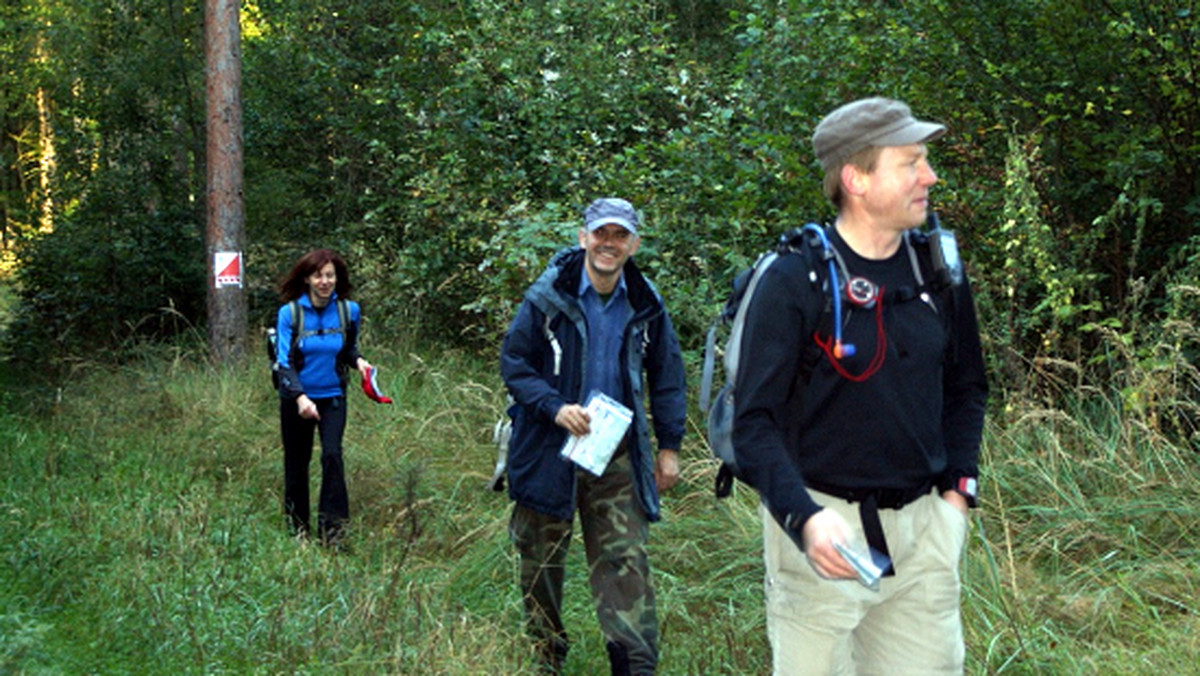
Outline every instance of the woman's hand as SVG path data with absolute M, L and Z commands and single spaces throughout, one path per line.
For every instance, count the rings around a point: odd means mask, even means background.
M 357 359 L 356 366 L 357 370 L 359 371 L 363 378 L 369 378 L 372 365 L 364 358 L 360 357 Z
M 320 419 L 319 413 L 315 404 L 307 395 L 301 394 L 296 400 L 300 417 L 307 419 L 318 420 Z

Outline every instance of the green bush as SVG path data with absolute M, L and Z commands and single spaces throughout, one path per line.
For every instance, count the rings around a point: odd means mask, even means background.
M 206 289 L 204 244 L 189 210 L 165 205 L 147 210 L 144 204 L 155 199 L 152 190 L 134 191 L 128 184 L 148 186 L 150 182 L 143 175 L 117 172 L 96 179 L 93 191 L 72 215 L 60 219 L 54 232 L 41 236 L 22 249 L 16 278 L 19 300 L 4 336 L 7 352 L 20 362 L 52 367 L 75 358 L 102 359 L 112 355 L 111 348 L 127 347 L 142 340 L 168 341 L 195 330 L 194 319 L 204 315 Z

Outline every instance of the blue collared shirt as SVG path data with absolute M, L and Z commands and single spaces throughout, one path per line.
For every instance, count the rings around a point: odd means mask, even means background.
M 620 354 L 626 325 L 633 311 L 628 299 L 624 273 L 619 279 L 616 287 L 607 302 L 603 301 L 589 280 L 585 267 L 581 274 L 579 294 L 586 318 L 588 330 L 588 350 L 586 366 L 586 380 L 583 392 L 585 398 L 593 391 L 599 391 L 619 401 L 623 398 L 621 379 L 621 361 Z

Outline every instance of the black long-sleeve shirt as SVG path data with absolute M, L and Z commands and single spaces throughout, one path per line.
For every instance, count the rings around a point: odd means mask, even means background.
M 931 486 L 950 488 L 959 477 L 975 477 L 987 392 L 987 384 L 973 299 L 968 282 L 936 298 L 881 303 L 882 312 L 843 303 L 843 342 L 855 345 L 855 354 L 838 361 L 848 375 L 857 377 L 882 355 L 882 366 L 863 383 L 838 374 L 828 356 L 813 342 L 815 328 L 823 340 L 829 337 L 831 318 L 824 293 L 809 278 L 809 256 L 797 253 L 782 256 L 765 272 L 748 310 L 739 363 L 733 441 L 742 475 L 760 494 L 779 522 L 797 529 L 820 508 L 807 493 L 806 482 L 850 490 L 889 489 L 908 491 Z M 883 295 L 919 289 L 905 244 L 888 260 L 869 260 L 858 256 L 831 230 L 829 239 L 841 254 L 851 275 L 865 277 L 881 287 Z M 933 273 L 922 263 L 926 280 Z

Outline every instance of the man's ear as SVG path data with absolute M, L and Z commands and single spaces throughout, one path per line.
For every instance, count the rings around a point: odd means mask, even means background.
M 848 194 L 859 196 L 863 194 L 869 186 L 870 176 L 860 168 L 850 163 L 847 163 L 842 166 L 840 176 L 843 190 Z
M 580 227 L 578 231 L 579 246 L 582 248 L 586 248 L 587 238 L 587 229 L 584 227 Z

